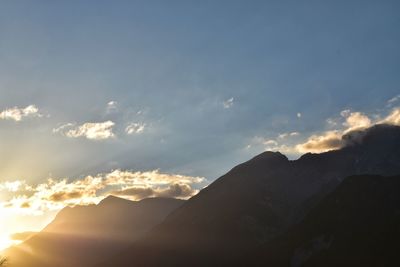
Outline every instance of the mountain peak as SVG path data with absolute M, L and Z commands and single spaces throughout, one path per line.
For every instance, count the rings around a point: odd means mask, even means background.
M 379 124 L 363 130 L 356 130 L 345 134 L 342 138 L 344 142 L 345 147 L 357 145 L 370 145 L 374 146 L 377 145 L 382 146 L 380 145 L 386 146 L 388 145 L 393 146 L 393 144 L 400 142 L 400 127 L 398 126 L 386 124 Z
M 279 152 L 266 151 L 252 158 L 250 161 L 268 160 L 288 161 L 288 158 L 283 154 Z
M 113 195 L 110 195 L 100 201 L 98 205 L 113 204 L 120 203 L 124 203 L 131 202 L 133 201 L 129 200 L 123 198 L 117 197 Z

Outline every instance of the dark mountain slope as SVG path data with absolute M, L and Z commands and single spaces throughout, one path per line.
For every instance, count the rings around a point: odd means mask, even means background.
M 346 179 L 341 185 L 310 211 L 303 221 L 283 235 L 249 256 L 241 265 L 246 266 L 251 265 L 258 266 L 400 266 L 400 259 L 398 255 L 400 234 L 400 176 L 391 177 L 371 176 L 354 176 Z
M 5 255 L 9 258 L 9 267 L 58 266 L 80 266 L 85 267 L 104 260 L 106 256 L 112 255 L 125 248 L 157 224 L 161 223 L 170 212 L 182 205 L 184 201 L 175 199 L 159 198 L 146 199 L 136 202 L 110 196 L 96 205 L 69 207 L 63 209 L 50 224 L 39 233 L 23 243 L 6 251 Z
M 384 125 L 379 125 L 364 131 L 351 133 L 345 137 L 347 146 L 340 150 L 319 154 L 307 154 L 295 161 L 290 161 L 280 153 L 266 152 L 234 168 L 195 196 L 174 212 L 160 225 L 126 251 L 99 266 L 195 266 L 218 265 L 232 263 L 242 255 L 271 240 L 288 229 L 292 225 L 302 219 L 305 213 L 340 183 L 343 177 L 365 173 L 387 175 L 400 174 L 400 127 Z

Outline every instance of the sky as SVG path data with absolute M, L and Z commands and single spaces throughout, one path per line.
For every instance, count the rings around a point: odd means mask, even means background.
M 400 124 L 400 51 L 399 1 L 121 1 L 40 1 L 0 1 L 0 152 L 0 248 L 10 244 L 9 235 L 16 232 L 41 230 L 64 205 L 97 203 L 109 193 L 135 200 L 146 197 L 165 196 L 188 198 L 236 165 L 266 150 L 280 151 L 293 160 L 307 152 L 317 153 L 341 147 L 341 135 L 379 123 Z

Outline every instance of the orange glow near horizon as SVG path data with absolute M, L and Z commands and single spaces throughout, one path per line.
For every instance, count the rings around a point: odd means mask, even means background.
M 67 206 L 97 204 L 110 194 L 132 200 L 139 200 L 150 197 L 170 197 L 186 199 L 194 195 L 199 191 L 195 186 L 200 187 L 204 186 L 206 182 L 205 178 L 163 173 L 158 170 L 147 171 L 143 172 L 127 170 L 114 170 L 107 173 L 102 173 L 92 176 L 87 176 L 76 179 L 50 179 L 44 180 L 39 183 L 33 183 L 23 180 L 5 181 L 0 183 L 0 251 L 10 246 L 22 242 L 11 237 L 15 233 L 38 232 L 51 222 L 59 211 Z

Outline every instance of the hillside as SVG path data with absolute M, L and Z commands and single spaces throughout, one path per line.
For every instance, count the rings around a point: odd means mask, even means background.
M 294 161 L 290 161 L 280 153 L 266 152 L 234 168 L 188 201 L 181 207 L 168 216 L 166 220 L 133 245 L 127 250 L 98 266 L 172 266 L 181 265 L 199 266 L 231 264 L 247 253 L 272 240 L 289 229 L 293 225 L 301 220 L 307 212 L 325 196 L 340 184 L 344 177 L 363 173 L 386 175 L 400 174 L 400 127 L 384 125 L 378 125 L 364 131 L 352 133 L 345 137 L 348 145 L 340 150 L 317 154 L 307 154 Z
M 79 266 L 86 267 L 102 260 L 127 247 L 132 242 L 144 235 L 150 229 L 163 221 L 170 212 L 180 206 L 184 201 L 175 199 L 159 198 L 146 199 L 136 202 L 110 196 L 96 205 L 69 207 L 64 208 L 49 225 L 36 235 L 19 245 L 7 250 L 5 254 L 9 259 L 8 266 L 13 267 L 30 267 Z
M 315 207 L 310 212 L 301 223 L 291 228 L 288 232 L 259 249 L 255 253 L 251 253 L 242 263 L 243 265 L 266 266 L 400 266 L 400 260 L 398 255 L 400 232 L 400 176 L 387 177 L 377 176 L 363 176 L 347 177 L 342 184 Z

